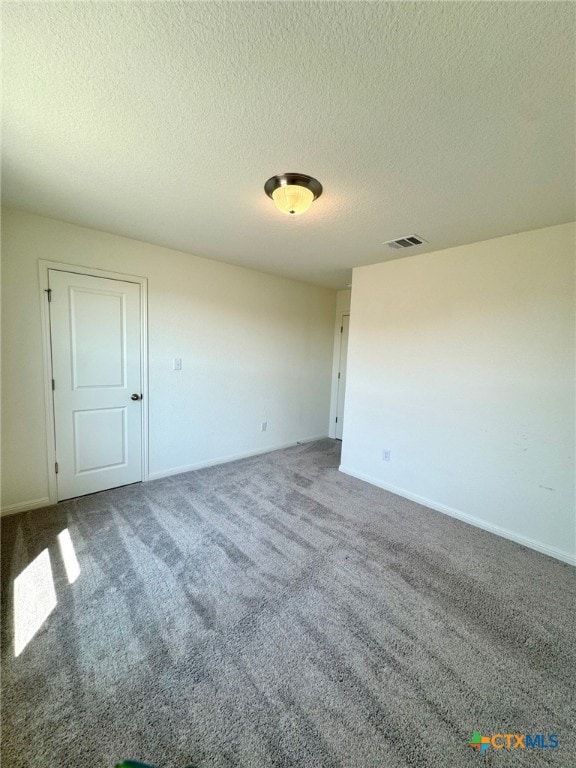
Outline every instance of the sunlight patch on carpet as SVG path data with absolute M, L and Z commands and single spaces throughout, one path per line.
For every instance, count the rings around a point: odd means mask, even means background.
M 68 528 L 65 528 L 58 536 L 59 545 L 69 584 L 73 584 L 79 576 L 81 570 L 78 561 L 70 534 Z
M 57 604 L 56 595 L 48 549 L 44 549 L 22 572 L 14 581 L 14 614 L 15 630 L 14 651 L 15 657 L 19 656 L 44 623 Z

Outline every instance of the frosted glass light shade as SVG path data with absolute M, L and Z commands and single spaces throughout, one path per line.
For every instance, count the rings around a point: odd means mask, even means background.
M 303 213 L 309 209 L 314 199 L 314 193 L 309 189 L 300 185 L 288 184 L 279 187 L 273 191 L 272 197 L 277 208 L 281 211 L 289 215 L 297 215 Z
M 267 180 L 264 186 L 265 193 L 272 199 L 279 210 L 289 215 L 295 215 L 303 213 L 309 209 L 313 201 L 317 199 L 322 193 L 323 187 L 317 179 L 302 173 L 286 173 L 274 176 Z

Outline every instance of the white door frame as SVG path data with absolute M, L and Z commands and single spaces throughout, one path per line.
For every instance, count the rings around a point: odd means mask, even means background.
M 343 334 L 344 318 L 347 317 L 350 319 L 350 311 L 345 311 L 340 316 L 340 328 L 338 349 L 337 362 L 336 396 L 336 419 L 338 416 L 338 408 L 341 389 L 342 380 L 341 376 L 342 348 Z M 336 427 L 336 422 L 334 428 L 334 435 L 335 439 L 342 439 L 340 438 L 336 438 L 336 433 L 339 431 Z M 349 339 L 347 339 L 347 348 L 348 344 Z
M 333 349 L 330 407 L 329 428 L 328 433 L 330 438 L 336 439 L 336 425 L 335 420 L 337 413 L 337 403 L 339 384 L 338 376 L 340 363 L 341 339 L 341 331 L 344 316 L 349 316 L 351 313 L 349 308 L 345 308 L 338 312 L 335 319 Z
M 140 284 L 141 348 L 141 374 L 143 401 L 141 410 L 142 418 L 142 481 L 149 480 L 149 455 L 148 432 L 149 415 L 148 398 L 149 393 L 148 382 L 148 369 L 147 298 L 148 280 L 144 277 L 52 261 L 38 259 L 43 355 L 45 414 L 47 449 L 47 466 L 50 504 L 57 504 L 57 490 L 55 436 L 55 426 L 52 384 L 52 364 L 49 305 L 47 292 L 49 285 L 49 269 Z

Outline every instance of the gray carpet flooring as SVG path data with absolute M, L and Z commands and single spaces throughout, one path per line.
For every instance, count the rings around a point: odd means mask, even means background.
M 339 443 L 326 440 L 178 476 L 101 493 L 2 520 L 3 632 L 3 767 L 110 768 L 121 758 L 139 759 L 166 768 L 180 768 L 189 763 L 205 768 L 298 766 L 399 768 L 409 766 L 576 766 L 574 714 L 576 644 L 574 622 L 576 572 L 571 567 L 339 473 Z M 13 646 L 14 579 L 47 549 L 58 603 L 17 658 Z M 474 733 L 558 733 L 558 749 L 493 749 L 481 756 L 467 745 Z M 69 584 L 57 536 L 67 528 L 81 569 L 77 579 Z

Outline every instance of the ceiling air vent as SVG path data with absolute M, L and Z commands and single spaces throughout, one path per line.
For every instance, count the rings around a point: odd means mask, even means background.
M 419 245 L 427 242 L 422 238 L 416 235 L 408 236 L 394 240 L 383 243 L 394 249 L 403 249 Z

